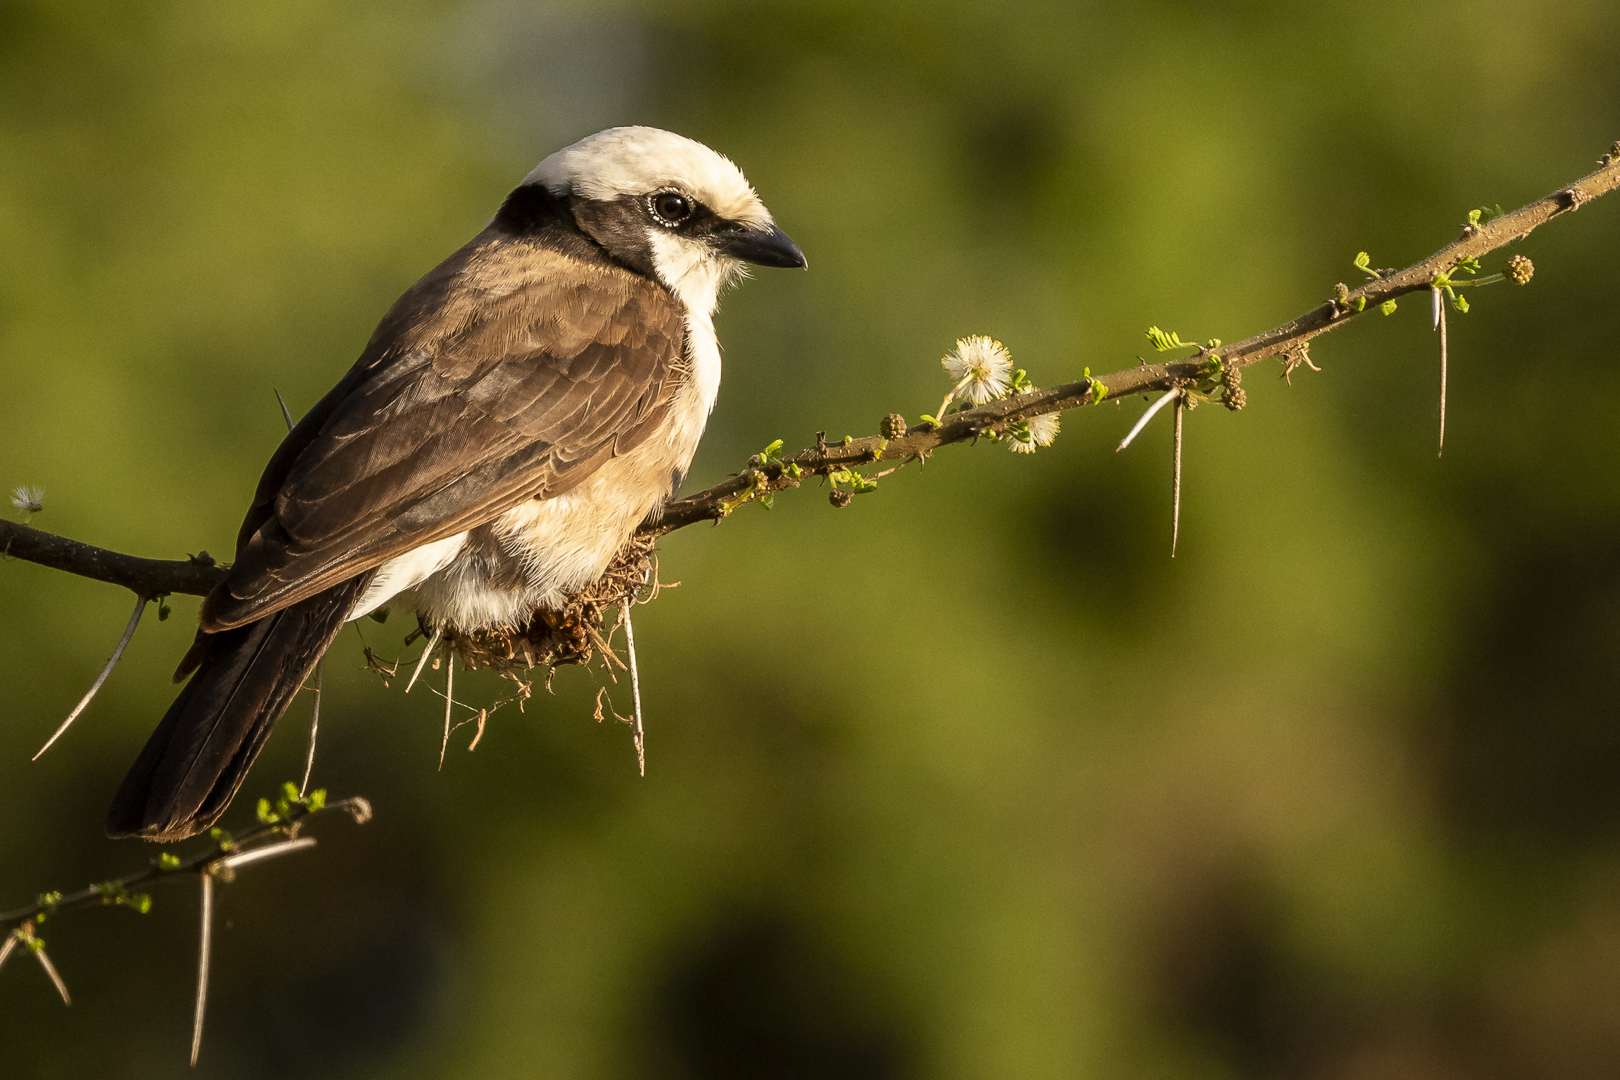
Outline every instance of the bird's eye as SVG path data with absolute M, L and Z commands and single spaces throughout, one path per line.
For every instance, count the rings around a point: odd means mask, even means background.
M 652 208 L 656 216 L 664 223 L 670 225 L 678 224 L 690 216 L 693 208 L 688 199 L 676 192 L 660 192 L 652 199 Z

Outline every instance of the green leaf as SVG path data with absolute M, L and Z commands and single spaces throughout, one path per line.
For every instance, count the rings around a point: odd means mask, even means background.
M 322 810 L 326 806 L 327 794 L 326 789 L 315 789 L 303 801 L 307 809 L 312 813 Z
M 757 500 L 759 504 L 769 511 L 773 509 L 774 501 L 774 493 L 766 493 L 759 496 Z
M 172 871 L 178 869 L 181 863 L 180 859 L 176 856 L 167 852 L 161 852 L 158 857 L 158 865 L 161 870 L 168 871 Z
M 1146 330 L 1146 335 L 1157 351 L 1161 352 L 1183 347 L 1198 347 L 1180 339 L 1178 334 L 1174 332 L 1167 332 L 1156 326 L 1151 326 Z
M 782 439 L 776 439 L 765 447 L 760 453 L 760 457 L 765 461 L 779 460 L 780 453 L 784 444 Z
M 1366 271 L 1370 266 L 1370 256 L 1368 252 L 1362 251 L 1356 255 L 1353 265 L 1357 268 Z
M 1380 304 L 1380 310 L 1382 314 L 1386 316 L 1391 315 L 1397 310 L 1397 304 L 1395 300 L 1391 299 Z
M 1091 394 L 1093 403 L 1100 403 L 1105 399 L 1108 393 L 1108 388 L 1100 381 L 1093 379 L 1091 382 Z
M 1466 313 L 1469 309 L 1469 304 L 1465 297 L 1459 294 L 1455 294 L 1452 298 L 1455 309 L 1462 313 Z

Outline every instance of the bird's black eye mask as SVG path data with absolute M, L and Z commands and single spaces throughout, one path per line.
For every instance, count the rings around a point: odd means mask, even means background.
M 571 208 L 579 228 L 597 242 L 617 261 L 650 277 L 655 277 L 649 232 L 661 232 L 701 241 L 723 228 L 725 222 L 710 209 L 683 192 L 666 188 L 646 195 L 624 195 L 605 200 L 571 199 Z
M 678 189 L 663 189 L 644 195 L 624 195 L 604 200 L 553 196 L 543 185 L 529 184 L 512 191 L 493 223 L 500 229 L 520 236 L 571 224 L 616 262 L 647 277 L 656 278 L 648 234 L 652 231 L 669 233 L 699 241 L 735 231 L 737 226 L 719 217 L 710 208 Z

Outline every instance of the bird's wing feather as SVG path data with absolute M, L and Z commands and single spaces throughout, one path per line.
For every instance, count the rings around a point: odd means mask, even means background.
M 203 605 L 203 629 L 222 630 L 265 616 L 419 546 L 485 523 L 526 499 L 556 497 L 587 478 L 603 461 L 644 439 L 665 412 L 684 371 L 684 317 L 676 302 L 655 282 L 609 263 L 591 263 L 537 244 L 481 237 L 425 278 L 389 312 L 356 367 L 294 431 L 272 460 L 243 528 L 231 574 Z

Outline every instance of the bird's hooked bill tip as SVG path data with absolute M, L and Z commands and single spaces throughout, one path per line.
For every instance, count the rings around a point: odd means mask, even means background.
M 807 268 L 807 259 L 796 243 L 778 227 L 773 225 L 763 228 L 748 228 L 725 234 L 718 245 L 723 252 L 732 257 L 761 266 L 784 268 Z

